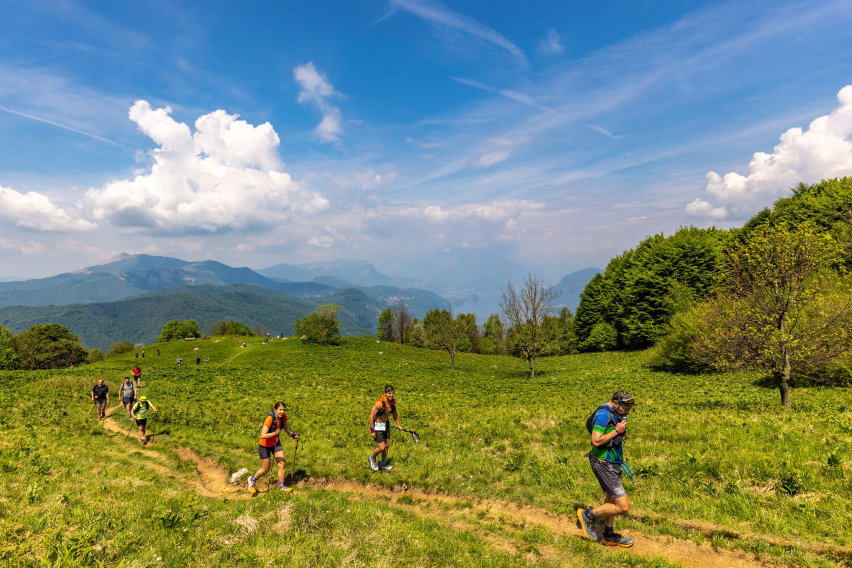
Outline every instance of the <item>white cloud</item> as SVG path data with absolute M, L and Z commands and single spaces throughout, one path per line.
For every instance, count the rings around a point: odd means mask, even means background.
M 152 109 L 148 102 L 139 100 L 130 109 L 129 116 L 159 147 L 152 151 L 154 163 L 149 172 L 128 180 L 113 181 L 102 188 L 89 190 L 85 195 L 95 220 L 108 220 L 121 227 L 146 227 L 169 233 L 202 232 L 219 232 L 231 230 L 262 230 L 285 221 L 294 212 L 313 213 L 328 207 L 328 201 L 320 195 L 300 188 L 283 169 L 278 153 L 279 138 L 269 123 L 253 126 L 220 109 L 197 118 L 194 134 L 187 125 L 170 118 L 171 108 Z
M 809 183 L 852 174 L 852 88 L 851 84 L 839 90 L 837 97 L 840 104 L 831 114 L 822 116 L 812 121 L 806 131 L 798 127 L 787 130 L 781 137 L 772 154 L 757 151 L 750 162 L 748 175 L 730 172 L 722 176 L 713 171 L 707 172 L 706 199 L 697 199 L 687 206 L 686 211 L 693 215 L 722 219 L 730 213 L 740 214 L 752 212 L 788 192 L 790 188 L 801 182 Z
M 549 54 L 561 54 L 564 50 L 564 46 L 562 43 L 560 34 L 553 29 L 548 30 L 546 38 L 541 41 L 539 46 L 542 52 Z
M 297 102 L 314 104 L 322 113 L 323 117 L 316 131 L 321 140 L 328 142 L 337 141 L 343 133 L 341 112 L 338 108 L 329 104 L 328 99 L 337 93 L 326 78 L 317 70 L 312 61 L 306 64 L 297 66 L 294 70 L 294 77 L 301 87 Z
M 427 0 L 390 0 L 391 6 L 403 10 L 435 24 L 458 30 L 493 44 L 505 50 L 513 56 L 526 63 L 526 58 L 522 50 L 516 45 L 494 30 L 471 18 L 455 11 L 438 2 Z
M 95 228 L 94 224 L 55 205 L 48 196 L 35 192 L 21 193 L 13 189 L 0 185 L 0 219 L 16 227 L 29 230 L 50 232 L 65 231 L 87 231 Z
M 327 235 L 317 237 L 316 235 L 308 240 L 308 244 L 315 247 L 324 248 L 331 248 L 335 242 L 333 238 Z

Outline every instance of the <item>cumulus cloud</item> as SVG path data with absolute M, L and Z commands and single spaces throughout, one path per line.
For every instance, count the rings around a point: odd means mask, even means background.
M 55 205 L 48 196 L 35 192 L 21 193 L 13 189 L 0 185 L 0 219 L 16 227 L 29 230 L 50 232 L 67 231 L 87 231 L 95 228 L 94 224 Z
M 811 183 L 826 179 L 852 174 L 852 88 L 851 84 L 838 91 L 837 97 L 840 104 L 833 112 L 813 120 L 806 131 L 798 127 L 787 130 L 781 137 L 772 154 L 758 152 L 754 154 L 748 168 L 748 175 L 731 172 L 721 176 L 712 170 L 706 174 L 707 182 L 704 199 L 697 199 L 687 205 L 686 210 L 688 214 L 721 220 L 731 214 L 748 214 L 782 196 L 800 182 Z
M 332 84 L 315 67 L 312 61 L 304 65 L 297 66 L 294 70 L 294 77 L 301 88 L 298 98 L 298 102 L 312 104 L 322 112 L 323 117 L 316 131 L 321 140 L 328 142 L 336 142 L 343 133 L 341 113 L 339 109 L 328 102 L 331 97 L 336 94 Z
M 555 55 L 560 54 L 564 51 L 564 46 L 562 43 L 560 34 L 553 29 L 548 30 L 546 38 L 541 41 L 539 45 L 542 52 Z
M 307 191 L 298 186 L 283 169 L 278 153 L 279 138 L 269 123 L 254 126 L 220 109 L 197 118 L 194 133 L 187 124 L 175 121 L 170 115 L 171 108 L 152 108 L 147 101 L 139 100 L 130 108 L 129 117 L 159 146 L 151 152 L 154 162 L 150 170 L 130 180 L 117 180 L 85 194 L 94 219 L 107 220 L 122 227 L 145 227 L 171 233 L 202 232 L 221 232 L 231 230 L 262 230 L 285 221 L 292 213 L 313 213 L 328 207 L 328 201 L 319 194 Z

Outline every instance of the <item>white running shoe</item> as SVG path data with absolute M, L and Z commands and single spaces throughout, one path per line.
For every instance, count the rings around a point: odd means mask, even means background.
M 378 468 L 384 471 L 391 471 L 393 468 L 393 466 L 389 465 L 384 461 L 381 461 Z
M 370 467 L 373 471 L 378 471 L 379 467 L 376 461 L 376 459 L 374 455 L 369 455 L 371 456 L 368 456 Z

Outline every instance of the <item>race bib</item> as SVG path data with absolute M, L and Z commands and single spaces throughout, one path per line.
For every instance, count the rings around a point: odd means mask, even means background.
M 374 430 L 377 431 L 386 431 L 387 427 L 387 423 L 385 422 L 375 422 L 374 425 Z

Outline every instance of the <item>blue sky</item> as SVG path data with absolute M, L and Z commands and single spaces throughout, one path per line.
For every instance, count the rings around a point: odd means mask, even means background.
M 253 267 L 337 259 L 364 259 L 391 276 L 420 278 L 450 288 L 482 278 L 501 284 L 531 271 L 553 282 L 576 269 L 599 266 L 652 233 L 670 233 L 683 225 L 734 227 L 799 183 L 852 174 L 852 86 L 852 50 L 849 46 L 852 2 L 530 2 L 396 0 L 197 2 L 0 1 L 0 188 L 0 277 L 40 277 L 95 264 L 121 252 L 140 252 Z

